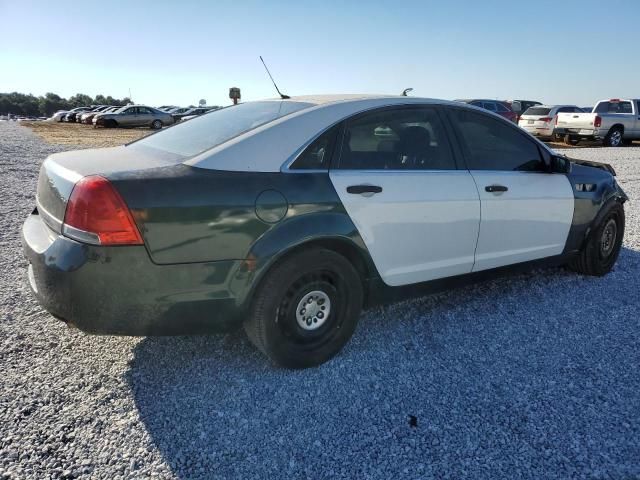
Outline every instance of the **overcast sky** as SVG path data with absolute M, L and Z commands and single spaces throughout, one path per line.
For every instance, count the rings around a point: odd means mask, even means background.
M 549 103 L 573 103 L 583 106 L 593 105 L 597 99 L 615 97 L 640 97 L 640 0 L 574 1 L 439 1 L 349 2 L 344 0 L 247 2 L 243 1 L 54 1 L 0 0 L 0 92 L 18 91 L 38 95 L 51 91 L 67 97 L 77 93 L 112 95 L 121 98 L 131 94 L 136 102 L 151 104 L 196 104 L 202 97 L 210 104 L 228 104 L 228 87 L 240 86 L 244 100 L 273 97 L 275 92 L 257 56 L 264 57 L 282 91 L 290 95 L 321 93 L 398 93 L 411 86 L 416 96 L 451 99 L 462 98 L 534 99 Z

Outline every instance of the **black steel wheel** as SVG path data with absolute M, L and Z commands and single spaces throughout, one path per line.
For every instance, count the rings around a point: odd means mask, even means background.
M 288 368 L 303 368 L 315 366 L 325 362 L 338 353 L 348 341 L 356 327 L 363 303 L 363 291 L 361 278 L 356 270 L 347 259 L 335 252 L 326 249 L 314 248 L 293 254 L 278 264 L 268 273 L 256 291 L 249 317 L 245 323 L 245 330 L 250 340 L 275 363 Z
M 590 234 L 583 249 L 577 258 L 572 261 L 569 265 L 573 270 L 587 275 L 602 276 L 608 273 L 613 267 L 618 257 L 622 243 L 625 225 L 625 218 L 623 205 L 615 200 L 606 206 L 598 224 Z

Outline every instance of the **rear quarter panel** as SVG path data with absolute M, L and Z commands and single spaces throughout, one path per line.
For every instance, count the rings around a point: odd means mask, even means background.
M 344 210 L 326 173 L 297 174 L 218 171 L 180 165 L 137 172 L 114 174 L 109 177 L 128 204 L 143 236 L 151 258 L 155 263 L 164 264 L 246 259 L 259 241 L 272 236 L 276 230 L 290 232 L 285 240 L 271 242 L 269 247 L 263 247 L 263 255 L 273 255 L 286 244 L 308 238 L 310 234 L 304 222 L 313 223 L 313 218 L 319 215 L 344 214 Z M 261 216 L 256 213 L 256 201 L 260 195 L 260 207 Z

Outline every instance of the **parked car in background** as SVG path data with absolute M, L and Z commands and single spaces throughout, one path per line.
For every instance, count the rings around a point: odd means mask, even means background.
M 35 296 L 54 316 L 91 333 L 133 335 L 211 333 L 233 330 L 243 324 L 250 340 L 275 363 L 296 369 L 321 364 L 337 354 L 355 331 L 361 309 L 418 291 L 436 290 L 512 265 L 566 264 L 584 274 L 604 276 L 615 264 L 623 242 L 625 193 L 616 182 L 611 166 L 561 156 L 505 119 L 460 103 L 401 96 L 357 97 L 352 95 L 289 98 L 245 103 L 212 112 L 121 147 L 56 153 L 45 160 L 40 170 L 35 207 L 22 228 L 23 249 L 29 264 L 27 276 Z
M 78 107 L 69 111 L 64 117 L 64 121 L 66 122 L 70 122 L 71 123 L 76 121 L 76 117 L 78 113 L 82 113 L 93 110 L 93 107 Z
M 589 113 L 593 111 L 593 107 L 591 106 L 587 107 L 581 107 L 581 110 L 586 113 Z
M 484 99 L 460 99 L 455 101 L 466 103 L 488 110 L 501 116 L 517 124 L 517 116 L 506 102 L 496 100 Z
M 158 107 L 157 106 L 158 110 L 164 111 L 168 111 L 172 109 L 179 108 L 178 106 L 172 105 L 166 105 L 162 106 Z
M 86 115 L 94 114 L 102 112 L 107 110 L 111 106 L 107 105 L 102 105 L 92 108 L 85 112 L 81 112 L 76 114 L 76 122 L 78 123 L 82 123 L 82 118 Z
M 528 108 L 520 117 L 518 125 L 532 135 L 549 140 L 555 139 L 554 133 L 556 125 L 558 113 L 566 113 L 583 112 L 580 108 L 574 105 L 536 105 Z
M 109 106 L 93 111 L 84 113 L 80 115 L 81 123 L 91 125 L 93 119 L 97 114 L 114 112 L 123 107 L 121 106 Z
M 179 115 L 195 107 L 176 107 L 174 108 L 172 108 L 165 111 L 173 115 Z
M 518 122 L 521 116 L 528 108 L 539 105 L 542 105 L 542 103 L 537 101 L 525 100 L 507 100 L 506 102 L 515 113 L 516 113 L 517 117 L 516 122 Z
M 630 143 L 635 139 L 640 139 L 640 99 L 623 99 L 615 98 L 613 99 L 599 101 L 591 113 L 562 113 L 558 114 L 556 133 L 564 136 L 565 142 L 572 145 L 576 144 L 582 139 L 601 140 L 605 146 L 615 147 Z
M 208 112 L 212 110 L 213 107 L 196 107 L 194 108 L 190 108 L 185 111 L 181 113 L 172 113 L 172 115 L 177 122 L 184 119 L 189 116 L 190 118 L 201 115 Z
M 175 121 L 171 114 L 159 110 L 145 105 L 128 105 L 114 112 L 108 113 L 100 113 L 93 117 L 93 122 L 94 126 L 112 127 L 138 127 L 145 126 L 154 129 L 159 129 L 165 126 L 172 125 Z
M 51 121 L 58 122 L 62 122 L 64 118 L 69 111 L 67 110 L 58 110 L 58 111 L 54 113 L 50 119 Z

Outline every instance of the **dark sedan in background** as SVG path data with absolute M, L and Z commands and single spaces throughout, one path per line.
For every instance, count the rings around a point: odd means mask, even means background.
M 481 99 L 458 99 L 456 101 L 465 103 L 485 109 L 501 116 L 517 124 L 518 116 L 507 103 L 499 100 Z

